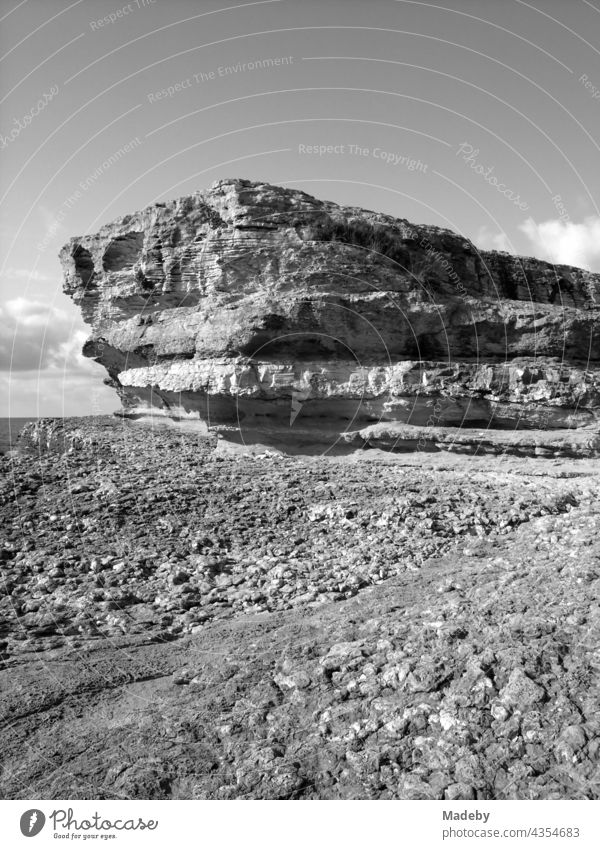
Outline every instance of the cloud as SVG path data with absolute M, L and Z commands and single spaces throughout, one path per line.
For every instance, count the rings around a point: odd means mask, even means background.
M 474 241 L 478 248 L 485 250 L 490 250 L 514 252 L 514 249 L 506 233 L 494 233 L 485 225 L 480 227 Z
M 90 374 L 90 364 L 81 354 L 81 347 L 86 337 L 85 331 L 66 311 L 55 307 L 50 303 L 18 297 L 0 304 L 0 370 L 9 372 L 42 371 L 49 369 Z
M 600 272 L 600 216 L 588 216 L 580 223 L 556 219 L 552 219 L 538 224 L 530 217 L 519 228 L 528 238 L 532 247 L 532 253 L 536 256 L 557 264 L 573 265 Z
M 0 416 L 75 415 L 86 415 L 111 412 L 119 406 L 116 393 L 102 383 L 107 374 L 102 367 L 80 353 L 88 334 L 73 310 L 57 308 L 48 302 L 20 297 L 0 302 Z
M 26 280 L 29 282 L 50 282 L 55 280 L 56 278 L 38 271 L 24 268 L 18 268 L 8 267 L 2 274 L 2 278 L 9 281 L 14 280 Z

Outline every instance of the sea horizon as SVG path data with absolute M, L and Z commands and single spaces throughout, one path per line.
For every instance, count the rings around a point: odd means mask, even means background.
M 12 449 L 16 443 L 19 434 L 25 425 L 30 422 L 42 419 L 51 419 L 98 418 L 91 413 L 90 415 L 71 415 L 67 416 L 55 415 L 56 416 L 48 415 L 15 416 L 6 417 L 0 416 L 0 454 L 3 454 Z
M 13 447 L 21 430 L 27 423 L 38 419 L 40 417 L 34 416 L 28 417 L 0 417 L 0 454 L 4 454 Z

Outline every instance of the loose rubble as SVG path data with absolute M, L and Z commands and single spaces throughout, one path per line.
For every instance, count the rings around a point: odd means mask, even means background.
M 228 454 L 215 441 L 176 428 L 156 430 L 108 418 L 31 426 L 18 454 L 0 458 L 2 503 L 0 678 L 4 763 L 0 791 L 5 798 L 327 798 L 389 799 L 598 798 L 600 789 L 599 684 L 600 608 L 598 461 L 460 457 L 423 454 L 338 458 L 284 456 L 273 452 Z

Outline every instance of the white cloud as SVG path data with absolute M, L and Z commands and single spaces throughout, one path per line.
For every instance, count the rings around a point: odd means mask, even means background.
M 82 355 L 81 348 L 88 334 L 73 310 L 57 308 L 48 302 L 19 297 L 0 303 L 0 416 L 77 415 L 111 412 L 119 406 L 116 393 L 102 384 L 106 373 L 102 367 Z
M 13 372 L 32 371 L 42 371 L 46 369 L 59 369 L 70 372 L 83 372 L 90 373 L 90 363 L 81 354 L 81 347 L 87 335 L 78 321 L 74 321 L 67 311 L 58 308 L 47 302 L 39 301 L 19 297 L 0 304 L 0 370 Z
M 55 367 L 72 371 L 82 371 L 97 374 L 96 370 L 91 367 L 91 363 L 89 359 L 85 358 L 81 352 L 84 343 L 88 337 L 88 333 L 83 330 L 73 330 L 69 337 L 59 344 L 52 354 L 52 360 L 51 365 Z
M 483 250 L 487 250 L 506 251 L 514 253 L 514 248 L 505 232 L 495 233 L 485 225 L 480 227 L 474 241 L 477 247 Z
M 557 264 L 563 264 L 577 266 L 600 272 L 600 216 L 589 216 L 579 223 L 557 219 L 553 219 L 537 224 L 532 218 L 528 218 L 519 228 L 528 238 L 532 246 L 532 253 L 536 256 Z

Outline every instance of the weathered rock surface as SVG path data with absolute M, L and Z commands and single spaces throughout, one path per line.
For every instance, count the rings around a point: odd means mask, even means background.
M 93 332 L 83 351 L 104 365 L 128 415 L 151 414 L 193 419 L 235 441 L 344 450 L 350 445 L 414 448 L 412 438 L 378 441 L 376 425 L 462 429 L 462 450 L 478 451 L 480 431 L 537 430 L 540 434 L 529 442 L 550 454 L 595 453 L 600 403 L 600 337 L 593 332 L 600 315 L 600 274 L 501 253 L 479 251 L 472 243 L 449 231 L 315 199 L 300 191 L 238 179 L 218 181 L 208 191 L 153 206 L 104 226 L 97 234 L 71 240 L 61 251 L 66 291 L 80 307 Z M 426 440 L 435 451 L 455 444 L 451 434 Z M 492 440 L 500 451 L 513 449 L 501 436 Z M 581 440 L 566 434 L 553 431 L 586 431 Z
M 374 799 L 600 799 L 600 680 L 598 674 L 600 635 L 600 481 L 598 460 L 469 457 L 423 453 L 392 455 L 376 451 L 346 458 L 291 457 L 273 452 L 232 456 L 192 431 L 150 430 L 137 423 L 106 418 L 101 420 L 43 421 L 26 429 L 23 456 L 0 457 L 0 734 L 0 794 L 3 798 Z

